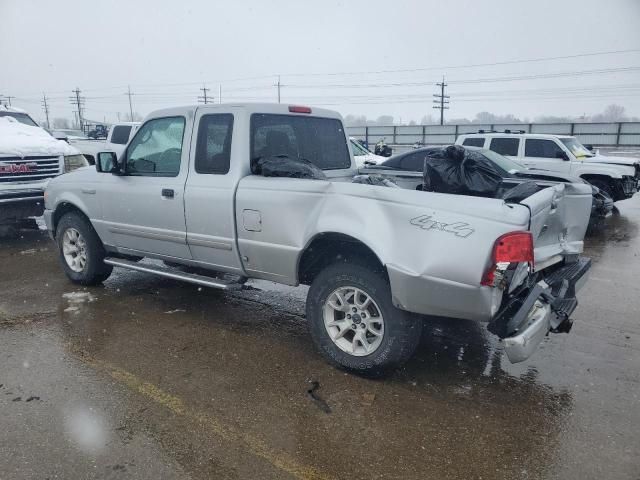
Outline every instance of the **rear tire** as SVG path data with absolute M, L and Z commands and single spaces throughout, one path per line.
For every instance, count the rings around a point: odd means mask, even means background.
M 68 278 L 75 283 L 83 285 L 93 285 L 100 284 L 110 276 L 113 267 L 104 263 L 106 252 L 100 239 L 88 220 L 80 214 L 75 212 L 71 212 L 64 215 L 59 221 L 56 231 L 56 242 L 58 246 L 60 262 Z
M 390 286 L 383 272 L 375 271 L 354 263 L 337 263 L 326 268 L 317 275 L 309 289 L 306 306 L 308 326 L 312 340 L 319 351 L 331 364 L 345 370 L 363 375 L 376 376 L 388 373 L 405 363 L 413 354 L 419 342 L 422 329 L 422 318 L 396 308 L 392 303 Z

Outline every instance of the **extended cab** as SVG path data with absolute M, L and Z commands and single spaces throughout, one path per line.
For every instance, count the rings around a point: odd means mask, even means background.
M 44 208 L 44 188 L 49 179 L 88 164 L 80 152 L 66 143 L 55 139 L 38 125 L 27 113 L 21 110 L 0 105 L 0 224 L 13 224 L 29 217 L 42 215 Z
M 637 159 L 622 157 L 613 157 L 595 154 L 582 145 L 575 137 L 544 134 L 529 134 L 507 130 L 503 132 L 483 132 L 461 135 L 455 140 L 458 145 L 486 148 L 508 157 L 513 158 L 530 168 L 550 170 L 583 178 L 609 195 L 615 201 L 631 198 L 640 188 L 640 163 Z
M 489 322 L 488 328 L 504 340 L 506 353 L 514 363 L 528 358 L 547 333 L 566 331 L 572 326 L 569 317 L 577 304 L 576 292 L 586 280 L 591 261 L 580 256 L 591 207 L 591 188 L 585 184 L 554 184 L 518 202 L 383 187 L 351 182 L 357 171 L 339 113 L 315 108 L 268 104 L 190 106 L 156 111 L 147 118 L 119 158 L 111 152 L 99 153 L 95 169 L 84 169 L 51 181 L 47 189 L 45 220 L 51 236 L 56 241 L 62 268 L 72 281 L 89 286 L 106 280 L 115 266 L 227 290 L 239 288 L 250 277 L 291 285 L 308 284 L 307 321 L 312 338 L 321 353 L 332 363 L 352 371 L 383 372 L 408 360 L 419 342 L 424 314 Z

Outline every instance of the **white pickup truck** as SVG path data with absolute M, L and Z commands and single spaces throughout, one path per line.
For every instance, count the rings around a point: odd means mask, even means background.
M 95 164 L 96 155 L 100 152 L 111 151 L 119 155 L 123 152 L 125 147 L 140 126 L 140 122 L 120 122 L 112 125 L 109 130 L 106 139 L 102 140 L 88 140 L 90 139 L 81 140 L 70 138 L 66 139 L 70 144 L 79 149 L 82 154 L 86 157 L 90 164 Z
M 56 140 L 44 130 L 24 111 L 0 105 L 0 225 L 4 225 L 3 231 L 8 224 L 13 225 L 29 217 L 42 215 L 44 208 L 43 196 L 45 187 L 49 179 L 88 164 L 80 152 L 65 142 Z
M 189 106 L 156 111 L 146 119 L 119 159 L 113 152 L 99 153 L 95 168 L 86 168 L 51 181 L 46 192 L 44 219 L 57 246 L 62 268 L 72 281 L 89 286 L 106 280 L 115 266 L 227 290 L 240 288 L 249 277 L 291 285 L 308 284 L 307 321 L 311 336 L 320 352 L 333 364 L 354 372 L 382 373 L 408 360 L 418 344 L 425 314 L 489 322 L 488 328 L 504 340 L 506 353 L 513 363 L 527 359 L 547 333 L 568 331 L 572 323 L 569 317 L 577 304 L 576 292 L 586 279 L 591 262 L 580 255 L 591 208 L 591 187 L 585 184 L 556 184 L 518 202 L 368 185 L 354 182 L 357 171 L 341 118 L 336 112 L 308 107 L 267 104 Z
M 457 145 L 485 148 L 517 160 L 529 168 L 549 170 L 582 178 L 608 194 L 615 201 L 631 198 L 640 188 L 640 160 L 627 157 L 606 156 L 593 153 L 579 142 L 575 137 L 569 136 L 542 134 L 526 134 L 521 131 L 506 130 L 505 132 L 483 132 L 461 135 L 456 140 Z

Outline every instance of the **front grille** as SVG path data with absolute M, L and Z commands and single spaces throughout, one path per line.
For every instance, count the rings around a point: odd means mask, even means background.
M 60 164 L 58 156 L 29 156 L 24 158 L 16 157 L 0 157 L 0 184 L 16 182 L 31 182 L 42 181 L 46 179 L 55 177 L 60 174 Z

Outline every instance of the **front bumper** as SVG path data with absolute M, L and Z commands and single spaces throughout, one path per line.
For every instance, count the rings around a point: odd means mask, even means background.
M 572 326 L 570 317 L 577 305 L 576 293 L 586 282 L 591 264 L 590 258 L 578 257 L 575 262 L 567 263 L 549 273 L 543 272 L 544 277 L 536 283 L 521 288 L 506 301 L 500 311 L 487 328 L 503 340 L 506 354 L 512 363 L 522 362 L 531 356 L 546 335 L 550 332 L 554 333 L 569 332 Z
M 30 217 L 42 215 L 44 208 L 44 198 L 42 189 L 29 189 L 19 190 L 14 189 L 0 191 L 0 223 L 10 223 Z

